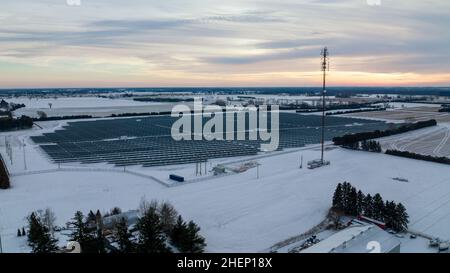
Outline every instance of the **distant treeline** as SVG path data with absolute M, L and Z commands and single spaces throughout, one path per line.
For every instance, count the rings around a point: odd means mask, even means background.
M 113 114 L 109 117 L 126 117 L 143 116 L 147 116 L 164 115 L 169 115 L 172 113 L 169 111 L 165 112 L 155 112 L 137 113 L 129 113 Z
M 360 109 L 344 111 L 330 112 L 326 113 L 326 115 L 334 115 L 347 114 L 351 113 L 368 112 L 380 111 L 384 111 L 387 109 L 385 108 L 375 108 L 371 109 Z
M 37 118 L 33 118 L 33 121 L 55 121 L 60 120 L 77 119 L 89 119 L 94 117 L 90 115 L 73 115 L 71 116 L 52 116 L 50 117 L 44 116 Z
M 333 138 L 334 145 L 350 145 L 357 142 L 371 139 L 389 136 L 419 129 L 434 126 L 438 125 L 437 124 L 436 120 L 432 119 L 434 120 L 422 121 L 415 123 L 410 124 L 406 124 L 394 129 L 390 129 L 383 131 L 378 130 L 371 132 L 365 132 L 353 134 L 348 134 L 341 137 L 337 137 Z
M 135 101 L 144 102 L 174 102 L 172 103 L 179 102 L 193 102 L 194 100 L 194 98 L 182 98 L 164 97 L 146 97 L 144 98 L 136 98 L 132 99 Z
M 406 151 L 391 150 L 387 150 L 385 154 L 396 156 L 405 157 L 407 158 L 421 160 L 433 162 L 445 164 L 449 164 L 450 166 L 450 158 L 444 157 L 437 157 L 426 155 L 424 155 L 413 153 Z
M 24 108 L 25 106 L 25 104 L 23 104 L 9 103 L 2 99 L 0 102 L 0 108 L 4 109 L 11 112 L 21 108 Z
M 15 130 L 28 129 L 32 127 L 33 125 L 33 119 L 27 116 L 20 116 L 22 117 L 16 119 L 9 116 L 9 117 L 1 119 L 0 120 L 0 131 L 8 131 Z
M 369 152 L 373 152 L 380 153 L 382 152 L 381 144 L 379 142 L 372 140 L 364 140 L 360 142 L 356 142 L 345 145 L 342 146 L 345 148 L 353 149 L 356 150 L 361 150 Z
M 360 108 L 372 108 L 379 109 L 375 107 L 374 108 L 373 104 L 378 102 L 374 102 L 370 103 L 365 103 L 343 104 L 338 104 L 326 105 L 325 110 L 327 111 L 338 110 L 342 110 Z M 316 106 L 305 103 L 298 105 L 293 104 L 286 106 L 280 107 L 280 110 L 289 110 L 298 109 L 297 111 L 298 113 L 309 112 L 317 112 L 322 111 L 322 106 L 320 105 L 316 105 Z
M 7 96 L 36 95 L 50 96 L 48 95 L 65 95 L 72 96 L 76 95 L 95 94 L 132 92 L 153 93 L 160 92 L 183 93 L 198 93 L 221 94 L 279 94 L 281 93 L 294 95 L 299 94 L 318 94 L 321 92 L 320 88 L 312 87 L 233 87 L 229 88 L 221 87 L 196 87 L 188 88 L 179 87 L 175 88 L 66 88 L 44 89 L 4 89 L 0 90 L 0 95 Z M 405 95 L 427 95 L 450 96 L 450 87 L 327 87 L 327 95 L 333 96 L 339 94 L 345 93 L 353 95 L 360 94 L 384 94 L 388 95 L 392 94 Z
M 445 106 L 440 109 L 439 108 L 439 112 L 450 112 L 450 106 L 445 105 Z
M 108 116 L 100 117 L 95 117 L 91 115 L 82 115 L 62 116 L 57 116 L 45 117 L 47 116 L 31 119 L 34 121 L 49 121 L 64 120 L 81 119 L 104 118 L 125 117 L 146 116 L 165 115 L 169 115 L 172 113 L 170 112 L 147 112 L 143 113 L 130 113 L 112 114 Z

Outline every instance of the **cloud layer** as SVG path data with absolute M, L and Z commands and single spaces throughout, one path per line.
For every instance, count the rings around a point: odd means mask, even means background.
M 309 86 L 318 84 L 319 52 L 325 44 L 332 52 L 331 82 L 335 85 L 450 85 L 450 31 L 450 2 L 445 0 L 383 0 L 381 6 L 369 6 L 366 0 L 238 0 L 219 1 L 181 0 L 151 1 L 139 0 L 82 0 L 80 6 L 68 6 L 65 0 L 20 0 L 2 4 L 0 18 L 0 88 L 18 87 L 173 86 Z

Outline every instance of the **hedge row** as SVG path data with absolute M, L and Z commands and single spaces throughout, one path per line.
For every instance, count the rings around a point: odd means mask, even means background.
M 408 158 L 413 159 L 428 161 L 437 163 L 448 164 L 450 165 L 450 158 L 444 157 L 435 157 L 428 155 L 424 155 L 413 153 L 406 151 L 391 150 L 387 150 L 385 154 L 396 156 L 404 157 Z
M 333 138 L 334 145 L 349 145 L 360 141 L 372 139 L 389 136 L 423 128 L 434 126 L 438 125 L 437 124 L 436 120 L 432 119 L 434 120 L 422 121 L 410 124 L 406 124 L 394 129 L 390 129 L 383 131 L 378 130 L 370 132 L 365 132 L 353 134 L 348 134 L 341 137 L 337 137 Z

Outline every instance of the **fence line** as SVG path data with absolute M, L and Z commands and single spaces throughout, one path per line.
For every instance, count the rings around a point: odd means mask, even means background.
M 166 187 L 170 187 L 171 185 L 153 176 L 140 173 L 127 170 L 113 169 L 91 168 L 78 168 L 72 167 L 74 168 L 60 167 L 62 168 L 58 168 L 42 170 L 23 172 L 13 173 L 12 176 L 25 176 L 32 175 L 49 173 L 64 172 L 85 172 L 83 171 L 90 172 L 105 172 L 124 173 L 152 180 Z

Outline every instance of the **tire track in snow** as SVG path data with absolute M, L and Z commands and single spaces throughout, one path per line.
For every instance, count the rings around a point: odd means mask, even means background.
M 431 142 L 427 140 L 432 140 L 437 136 L 438 136 L 443 133 L 444 133 L 442 128 L 440 128 L 440 129 L 436 131 L 429 134 L 424 135 L 420 135 L 416 137 L 416 138 L 409 142 L 407 142 L 399 148 L 403 151 L 405 150 L 409 147 L 415 144 L 420 143 L 427 143 Z
M 442 150 L 445 144 L 446 144 L 450 137 L 450 130 L 447 128 L 446 132 L 444 137 L 435 149 L 433 150 L 433 154 L 437 156 L 445 156 L 441 154 L 441 150 Z

